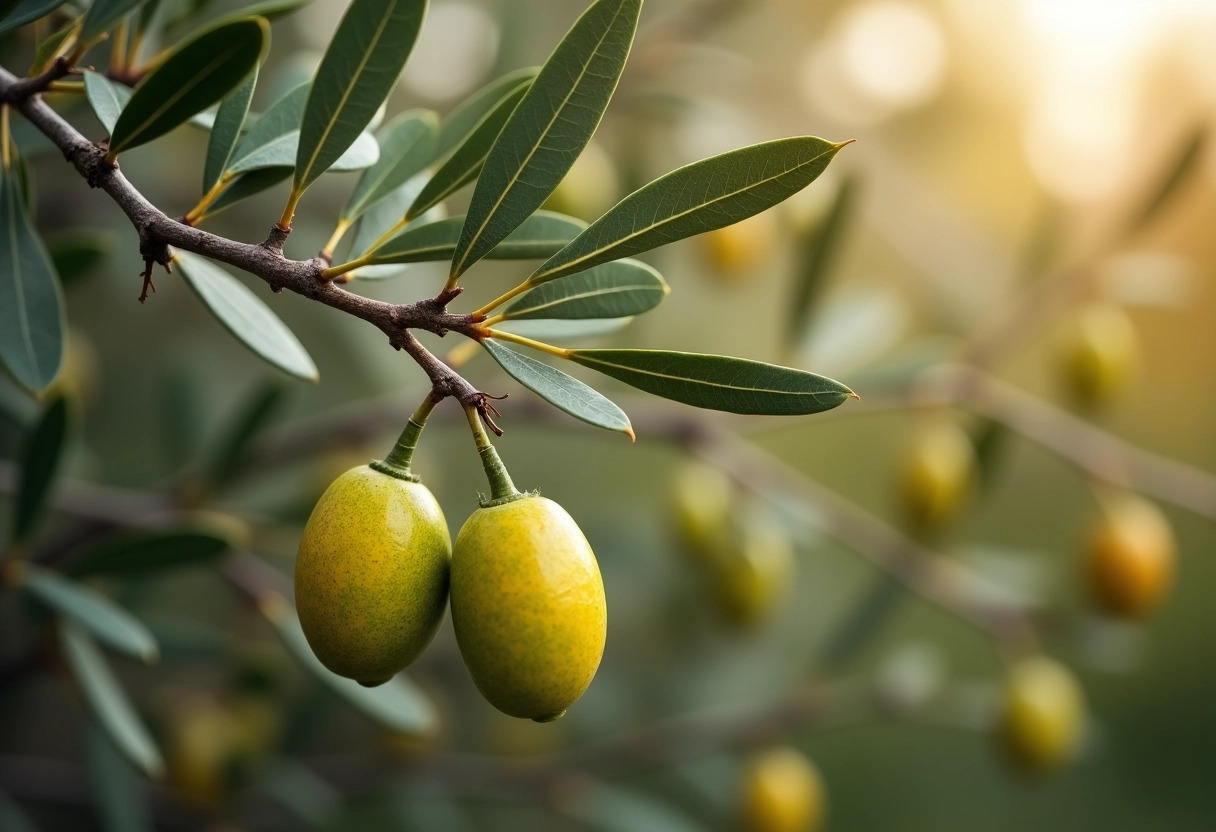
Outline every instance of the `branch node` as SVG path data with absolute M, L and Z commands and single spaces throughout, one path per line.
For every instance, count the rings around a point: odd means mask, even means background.
M 291 228 L 285 228 L 277 223 L 272 226 L 267 238 L 263 242 L 259 244 L 262 248 L 266 249 L 279 256 L 283 256 L 283 249 L 288 236 L 291 232 Z

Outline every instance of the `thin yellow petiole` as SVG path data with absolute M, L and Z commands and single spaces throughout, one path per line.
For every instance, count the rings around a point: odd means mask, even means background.
M 369 246 L 364 254 L 369 254 L 374 251 L 386 242 L 405 226 L 412 219 L 407 216 L 400 220 L 378 238 Z
M 139 53 L 142 47 L 144 38 L 144 31 L 137 29 L 131 38 L 127 53 L 126 62 L 127 67 L 134 66 L 138 59 Z
M 124 19 L 115 30 L 111 47 L 110 70 L 123 71 L 127 68 L 128 28 L 128 22 Z
M 369 254 L 354 260 L 323 270 L 321 274 L 322 279 L 330 280 L 369 264 L 372 258 Z
M 347 230 L 351 227 L 352 221 L 345 219 L 340 219 L 331 237 L 325 245 L 321 252 L 321 256 L 326 259 L 332 258 L 333 253 L 339 243 Z
M 11 153 L 10 120 L 9 107 L 4 104 L 0 104 L 0 164 L 4 169 L 8 169 L 11 164 Z
M 278 225 L 285 230 L 290 230 L 295 211 L 303 192 L 293 188 L 290 194 Z
M 501 340 L 510 341 L 562 358 L 569 358 L 571 350 L 558 347 L 510 333 L 491 329 L 488 336 Z
M 489 327 L 501 322 L 505 319 L 505 314 L 497 314 L 499 315 L 492 316 L 481 322 L 483 326 Z
M 48 87 L 48 92 L 67 93 L 80 93 L 84 92 L 84 85 L 80 82 L 75 82 L 53 81 Z
M 449 367 L 455 370 L 462 366 L 477 355 L 480 342 L 473 340 L 468 340 L 451 349 L 446 355 L 443 360 Z
M 482 315 L 487 315 L 495 309 L 510 300 L 532 287 L 530 279 L 523 282 L 511 290 L 475 311 L 473 314 Z
M 207 209 L 215 202 L 235 177 L 230 173 L 226 172 L 220 176 L 215 184 L 183 218 L 184 223 L 188 225 L 194 225 L 199 222 L 205 217 Z

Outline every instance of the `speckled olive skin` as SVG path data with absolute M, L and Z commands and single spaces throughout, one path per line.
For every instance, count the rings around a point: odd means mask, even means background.
M 606 607 L 602 580 L 593 552 L 574 520 L 556 502 L 537 496 L 527 496 L 508 503 L 476 510 L 458 533 L 452 559 L 451 607 L 455 633 L 463 659 L 478 689 L 492 705 L 508 715 L 542 721 L 558 718 L 589 686 L 601 660 L 606 637 Z
M 337 478 L 322 495 L 310 516 L 299 546 L 295 575 L 296 602 L 303 631 L 318 659 L 334 673 L 370 685 L 383 683 L 412 662 L 431 641 L 443 617 L 448 588 L 451 546 L 447 523 L 434 496 L 424 486 L 387 475 L 365 465 L 351 469 Z

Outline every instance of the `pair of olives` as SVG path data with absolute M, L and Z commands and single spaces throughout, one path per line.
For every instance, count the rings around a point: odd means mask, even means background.
M 460 652 L 477 688 L 491 704 L 508 715 L 545 722 L 559 717 L 587 689 L 601 661 L 606 635 L 606 608 L 602 580 L 594 554 L 574 520 L 555 501 L 524 493 L 486 503 L 469 517 L 452 545 L 442 509 L 428 488 L 375 464 L 356 467 L 339 476 L 321 496 L 308 521 L 299 548 L 295 577 L 296 602 L 303 631 L 319 660 L 333 672 L 368 686 L 380 685 L 414 661 L 434 638 L 450 596 L 453 625 Z

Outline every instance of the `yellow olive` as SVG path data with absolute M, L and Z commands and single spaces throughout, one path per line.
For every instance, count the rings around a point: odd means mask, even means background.
M 750 517 L 742 523 L 735 545 L 726 547 L 713 563 L 713 580 L 720 608 L 727 620 L 740 625 L 753 625 L 771 614 L 790 586 L 795 568 L 795 556 L 793 543 L 785 527 L 770 518 L 759 519 Z
M 614 161 L 595 141 L 588 144 L 562 180 L 543 205 L 544 209 L 569 215 L 590 222 L 598 218 L 616 203 L 620 185 Z
M 1065 340 L 1064 357 L 1066 382 L 1073 396 L 1081 403 L 1090 406 L 1105 403 L 1124 390 L 1134 375 L 1139 357 L 1139 338 L 1130 317 L 1122 307 L 1109 303 L 1093 303 L 1078 310 L 1072 320 Z
M 743 828 L 749 832 L 813 832 L 822 826 L 826 813 L 826 795 L 821 776 L 812 762 L 798 750 L 787 747 L 769 749 L 756 755 L 749 763 L 745 774 L 743 808 Z
M 452 558 L 451 587 L 452 620 L 460 652 L 477 688 L 492 705 L 510 716 L 546 721 L 558 718 L 587 689 L 600 663 L 606 638 L 606 606 L 601 576 L 592 550 L 574 520 L 554 501 L 530 494 L 510 501 L 476 510 L 457 535 Z
M 924 530 L 936 530 L 943 527 L 956 517 L 965 502 L 971 485 L 975 463 L 975 454 L 970 438 L 962 429 L 952 422 L 943 420 L 928 425 L 916 435 L 904 461 L 901 484 L 903 501 L 906 513 L 914 527 Z
M 1001 733 L 1005 748 L 1014 763 L 1028 772 L 1037 773 L 1052 769 L 1072 759 L 1077 752 L 1082 736 L 1086 709 L 1082 690 L 1070 670 L 1050 658 L 1038 656 L 1023 660 L 1011 668 L 1007 679 Z
M 167 727 L 166 746 L 166 763 L 169 782 L 190 802 L 202 805 L 215 805 L 221 803 L 232 787 L 241 753 L 237 739 L 238 727 L 229 713 L 216 703 L 206 700 L 196 700 L 179 707 Z
M 447 596 L 451 549 L 448 527 L 437 501 L 425 486 L 394 477 L 363 464 L 339 476 L 322 495 L 309 518 L 300 543 L 295 574 L 296 601 L 302 628 L 317 658 L 333 672 L 368 685 L 381 684 L 412 662 L 430 643 L 442 619 Z
M 1169 522 L 1155 505 L 1134 495 L 1125 495 L 1109 506 L 1105 515 L 1092 531 L 1089 539 L 1086 565 L 1089 582 L 1093 595 L 1102 608 L 1115 615 L 1126 616 L 1144 615 L 1156 607 L 1168 590 L 1174 574 L 1176 557 L 1175 539 Z
M 757 270 L 770 260 L 778 244 L 778 231 L 775 214 L 768 212 L 763 212 L 737 223 L 707 232 L 701 236 L 705 254 L 719 276 L 729 280 L 741 280 L 756 274 Z
M 702 462 L 689 462 L 679 469 L 673 483 L 671 500 L 676 528 L 688 552 L 698 556 L 706 556 L 729 533 L 729 520 L 734 497 L 733 483 L 722 470 Z

